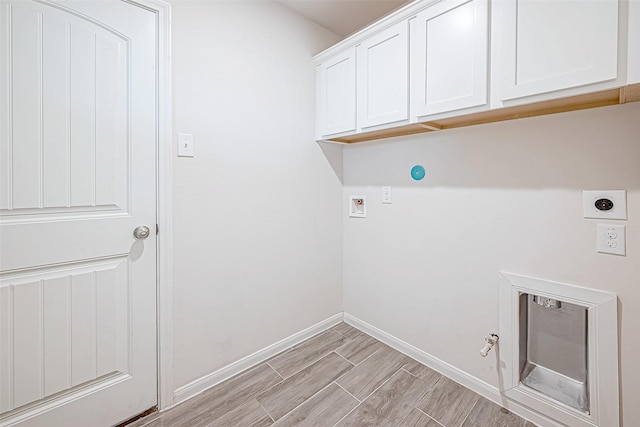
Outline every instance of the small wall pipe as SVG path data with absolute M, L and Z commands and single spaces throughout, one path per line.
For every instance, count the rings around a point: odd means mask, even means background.
M 489 352 L 498 341 L 499 338 L 497 334 L 491 333 L 485 338 L 486 343 L 484 347 L 480 350 L 480 353 L 482 357 L 486 357 L 487 356 Z

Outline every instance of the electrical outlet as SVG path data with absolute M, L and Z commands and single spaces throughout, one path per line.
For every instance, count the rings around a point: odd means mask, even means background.
M 626 252 L 625 225 L 601 224 L 597 224 L 597 251 L 601 253 L 605 253 L 625 256 Z

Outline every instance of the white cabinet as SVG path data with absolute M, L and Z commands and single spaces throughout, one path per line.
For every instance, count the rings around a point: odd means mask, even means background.
M 314 57 L 317 68 L 317 139 L 344 142 L 356 142 L 529 116 L 640 100 L 640 0 L 416 0 Z
M 636 84 L 640 83 L 640 1 L 638 0 L 628 2 L 628 42 L 627 49 L 628 53 L 627 60 L 628 69 L 627 74 L 627 84 Z
M 501 26 L 501 75 L 500 97 L 502 101 L 614 80 L 618 77 L 618 0 L 510 0 L 495 2 L 502 12 L 501 20 L 495 23 Z M 584 88 L 584 92 L 588 92 L 590 88 Z
M 320 139 L 326 136 L 356 131 L 356 60 L 355 47 L 352 47 L 319 64 L 316 71 L 317 111 L 317 138 Z
M 364 40 L 357 48 L 357 59 L 358 127 L 363 130 L 367 128 L 388 124 L 408 119 L 409 88 L 408 83 L 408 22 L 404 20 Z
M 411 22 L 412 65 L 411 82 L 411 94 L 412 116 L 421 117 L 483 105 L 488 103 L 487 85 L 488 63 L 488 0 L 443 0 L 419 13 Z

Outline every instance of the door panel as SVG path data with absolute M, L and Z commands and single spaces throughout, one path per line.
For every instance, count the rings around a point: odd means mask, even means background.
M 128 275 L 129 266 L 126 256 L 107 261 L 83 262 L 64 267 L 56 267 L 24 272 L 5 276 L 0 283 L 0 306 L 4 315 L 2 333 L 0 337 L 0 357 L 8 384 L 13 384 L 2 396 L 1 409 L 7 411 L 86 383 L 107 375 L 129 374 L 128 314 L 130 306 L 127 296 L 131 290 Z
M 85 21 L 57 13 L 42 13 L 34 3 L 5 8 L 7 27 L 20 30 L 19 34 L 13 34 L 6 53 L 10 75 L 4 77 L 10 81 L 9 100 L 11 118 L 7 118 L 2 160 L 4 191 L 0 195 L 0 205 L 3 215 L 19 215 L 103 211 L 126 212 L 128 181 L 128 147 L 127 122 L 126 87 L 130 82 L 127 75 L 127 52 L 131 47 L 127 40 L 100 27 L 87 28 Z
M 62 3 L 0 0 L 0 356 L 0 425 L 39 426 L 110 426 L 156 405 L 156 239 L 136 240 L 131 233 L 137 225 L 155 226 L 156 206 L 156 21 L 153 12 L 124 1 L 78 1 Z

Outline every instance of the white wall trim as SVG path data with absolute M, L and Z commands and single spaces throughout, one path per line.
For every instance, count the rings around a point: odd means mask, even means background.
M 502 362 L 503 392 L 508 398 L 545 413 L 565 424 L 577 427 L 604 426 L 619 426 L 618 338 L 617 329 L 617 295 L 613 293 L 504 272 L 499 272 L 500 286 L 500 334 L 503 345 L 501 357 Z M 524 386 L 520 382 L 519 324 L 520 312 L 520 297 L 524 294 L 532 294 L 563 301 L 586 308 L 588 312 L 587 319 L 588 365 L 589 413 L 584 413 Z
M 159 6 L 158 24 L 159 34 L 158 60 L 159 66 L 159 107 L 158 189 L 158 222 L 159 226 L 158 243 L 158 303 L 157 307 L 158 331 L 158 408 L 162 409 L 173 405 L 174 374 L 173 369 L 173 278 L 172 267 L 173 263 L 172 252 L 173 245 L 172 238 L 172 169 L 173 151 L 172 136 L 171 59 L 171 7 L 168 3 L 157 0 L 145 0 L 152 1 Z
M 197 379 L 177 389 L 172 397 L 175 405 L 197 395 L 203 391 L 220 383 L 252 367 L 301 342 L 342 322 L 344 313 L 340 312 L 302 331 L 288 337 L 211 373 Z
M 173 157 L 172 140 L 171 63 L 171 4 L 161 0 L 122 0 L 139 5 L 156 14 L 157 30 L 157 84 L 156 91 L 158 100 L 156 116 L 157 124 L 157 215 L 156 220 L 160 231 L 157 237 L 157 354 L 158 408 L 162 410 L 173 405 L 173 336 L 172 243 L 172 161 Z
M 499 392 L 498 388 L 491 385 L 407 343 L 386 332 L 375 327 L 345 312 L 344 317 L 344 322 L 349 324 L 408 356 L 466 387 L 489 400 L 530 421 L 542 427 L 561 427 L 562 425 L 522 405 L 507 398 Z

